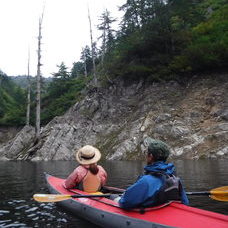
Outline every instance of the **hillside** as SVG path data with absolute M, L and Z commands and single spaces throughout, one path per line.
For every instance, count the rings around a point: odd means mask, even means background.
M 144 139 L 148 136 L 166 141 L 172 147 L 172 157 L 192 159 L 203 158 L 228 158 L 228 152 L 227 142 L 228 138 L 228 76 L 226 72 L 225 74 L 204 75 L 193 78 L 184 85 L 173 81 L 161 83 L 155 83 L 149 84 L 144 81 L 125 86 L 123 81 L 119 81 L 107 88 L 100 88 L 98 91 L 90 90 L 84 99 L 78 102 L 63 115 L 55 118 L 42 129 L 41 140 L 34 146 L 31 140 L 35 130 L 31 128 L 26 128 L 12 141 L 4 146 L 0 151 L 0 156 L 9 159 L 13 159 L 17 158 L 21 159 L 44 160 L 65 160 L 74 159 L 74 151 L 86 144 L 91 144 L 97 146 L 102 152 L 104 159 L 143 159 L 142 154 L 145 148 L 145 143 Z M 22 138 L 27 139 L 21 143 Z
M 10 77 L 14 83 L 21 87 L 21 88 L 26 89 L 27 89 L 28 85 L 28 77 L 26 76 L 21 75 L 19 76 L 12 76 Z M 42 86 L 47 87 L 50 82 L 52 81 L 52 78 L 50 77 L 42 77 L 42 84 L 45 84 Z M 34 83 L 35 85 L 35 77 L 31 77 L 30 75 L 30 80 L 33 86 Z
M 228 6 L 225 0 L 205 0 L 201 1 L 189 0 L 172 1 L 142 0 L 127 1 L 119 8 L 124 13 L 117 32 L 112 28 L 112 24 L 115 20 L 107 10 L 103 12 L 100 18 L 100 24 L 97 28 L 101 35 L 99 43 L 95 42 L 90 48 L 87 44 L 82 50 L 80 61 L 74 63 L 70 71 L 64 62 L 57 66 L 59 70 L 53 74 L 53 80 L 41 92 L 41 138 L 36 139 L 34 134 L 35 110 L 36 105 L 35 92 L 35 87 L 32 88 L 31 103 L 31 126 L 27 126 L 18 133 L 13 140 L 2 146 L 0 150 L 0 157 L 7 159 L 30 159 L 34 160 L 73 159 L 73 151 L 86 143 L 95 145 L 102 150 L 106 159 L 140 159 L 145 146 L 145 138 L 149 136 L 161 139 L 168 142 L 173 149 L 172 156 L 192 159 L 204 157 L 210 158 L 227 157 L 227 120 L 228 106 L 227 102 L 228 24 Z M 1 87 L 0 102 L 4 104 L 0 110 L 0 125 L 7 126 L 24 126 L 26 99 L 19 94 L 25 94 L 25 90 L 20 90 L 14 85 Z M 10 81 L 4 76 L 4 81 Z
M 86 46 L 82 48 L 81 56 L 79 61 L 73 63 L 72 69 L 65 65 L 64 61 L 57 65 L 58 71 L 52 74 L 52 81 L 48 78 L 42 78 L 41 105 L 41 125 L 43 126 L 52 120 L 54 117 L 63 115 L 73 104 L 83 98 L 82 92 L 89 87 L 103 87 L 121 78 L 127 84 L 131 82 L 147 81 L 148 83 L 159 82 L 180 81 L 190 80 L 193 75 L 200 75 L 207 72 L 217 72 L 222 71 L 227 72 L 228 54 L 228 6 L 225 0 L 205 0 L 201 1 L 189 0 L 172 1 L 144 0 L 136 0 L 132 1 L 126 1 L 120 8 L 123 14 L 121 21 L 119 21 L 120 27 L 115 30 L 112 25 L 116 20 L 112 18 L 111 13 L 106 10 L 100 16 L 100 24 L 96 26 L 100 37 L 98 43 L 95 39 L 92 47 Z M 5 117 L 0 117 L 0 123 L 8 126 L 13 125 L 23 126 L 25 122 L 22 117 L 23 110 L 14 113 L 12 118 L 12 113 L 6 114 L 5 108 L 2 113 Z M 34 77 L 31 81 L 31 118 L 30 123 L 35 124 L 35 93 L 36 89 Z M 26 76 L 19 76 L 15 77 L 11 77 L 15 83 L 25 89 L 27 82 Z M 24 98 L 20 105 L 25 107 L 27 102 Z
M 26 96 L 24 91 L 12 81 L 13 80 L 1 71 L 0 72 L 0 126 L 15 126 L 24 124 L 25 120 L 25 110 Z

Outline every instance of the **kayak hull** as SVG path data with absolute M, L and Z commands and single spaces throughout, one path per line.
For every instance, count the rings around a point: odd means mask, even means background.
M 228 216 L 190 207 L 184 205 L 179 203 L 172 203 L 164 207 L 146 209 L 146 211 L 134 210 L 129 211 L 119 208 L 118 204 L 110 200 L 103 197 L 95 198 L 73 198 L 58 202 L 58 204 L 70 212 L 77 216 L 90 221 L 91 222 L 102 227 L 117 228 L 166 228 L 170 227 L 191 228 L 201 228 L 205 227 L 210 228 L 228 228 Z M 64 188 L 62 184 L 64 180 L 47 174 L 46 175 L 47 186 L 51 194 L 67 194 L 72 195 L 89 194 L 82 191 L 74 189 L 73 192 Z
M 130 228 L 128 227 L 135 228 L 149 228 L 147 227 L 156 228 L 171 228 L 171 226 L 166 226 L 159 224 L 149 222 L 132 218 L 128 218 L 128 217 L 117 214 L 112 213 L 93 207 L 86 203 L 80 202 L 76 199 L 72 198 L 73 199 L 70 199 L 58 202 L 57 204 L 64 208 L 66 210 L 75 215 L 91 222 L 102 227 L 117 228 Z M 47 181 L 48 188 L 51 194 L 60 194 L 62 193 L 58 191 Z M 47 178 L 48 180 L 48 175 Z M 89 193 L 84 193 L 87 194 Z

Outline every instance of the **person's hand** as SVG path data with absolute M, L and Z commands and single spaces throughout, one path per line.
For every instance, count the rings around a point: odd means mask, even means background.
M 121 197 L 119 196 L 120 197 L 116 197 L 113 201 L 117 203 L 118 203 Z

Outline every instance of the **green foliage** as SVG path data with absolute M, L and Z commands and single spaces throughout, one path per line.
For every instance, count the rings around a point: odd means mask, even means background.
M 102 22 L 97 26 L 101 33 L 101 45 L 100 50 L 95 50 L 95 60 L 98 79 L 104 85 L 115 77 L 121 77 L 129 81 L 144 78 L 148 81 L 161 81 L 172 80 L 183 75 L 190 75 L 194 72 L 198 72 L 221 69 L 226 69 L 228 65 L 228 6 L 225 0 L 169 0 L 165 1 L 159 0 L 126 0 L 126 3 L 119 8 L 123 11 L 123 16 L 120 29 L 115 33 L 111 26 L 115 19 L 112 19 L 108 10 L 104 11 L 100 18 Z M 42 88 L 41 114 L 42 124 L 46 123 L 56 116 L 61 115 L 81 98 L 81 91 L 86 87 L 91 79 L 89 75 L 93 73 L 93 64 L 91 50 L 90 46 L 86 46 L 82 49 L 80 61 L 74 63 L 70 72 L 63 62 L 59 65 L 59 71 L 53 74 L 53 80 L 46 86 Z M 25 113 L 25 91 L 19 88 L 2 72 L 0 72 L 0 124 L 10 125 L 11 124 L 23 124 Z M 31 114 L 34 116 L 35 110 L 35 102 L 33 98 Z
M 25 123 L 26 103 L 26 96 L 25 91 L 16 85 L 7 75 L 0 71 L 0 86 L 1 84 L 0 91 L 0 125 L 9 126 L 22 125 Z
M 227 67 L 228 59 L 228 6 L 224 6 L 217 10 L 207 21 L 200 23 L 192 29 L 192 37 L 191 41 L 182 54 L 182 55 L 175 57 L 173 61 L 170 65 L 171 69 L 177 72 L 197 71 L 201 71 L 205 69 L 218 69 Z
M 47 86 L 43 87 L 43 91 L 41 101 L 41 124 L 45 124 L 49 121 L 56 116 L 62 115 L 74 104 L 80 99 L 81 92 L 85 87 L 88 82 L 92 78 L 81 76 L 73 77 L 67 70 L 67 68 L 63 62 L 59 66 L 59 71 L 54 74 L 53 81 L 49 82 Z M 4 73 L 0 71 L 0 125 L 10 126 L 23 125 L 25 124 L 26 112 L 26 99 L 27 91 L 19 87 L 8 77 Z M 32 94 L 31 107 L 31 123 L 34 124 L 35 118 L 35 113 L 36 107 L 34 94 Z M 32 91 L 35 91 L 35 87 Z
M 88 73 L 90 73 L 91 72 L 93 67 L 92 58 L 92 54 L 90 49 L 89 46 L 85 46 L 85 49 L 84 47 L 81 53 L 81 59 L 83 63 L 86 67 L 87 74 Z
M 120 9 L 124 11 L 124 16 L 121 23 L 122 27 L 118 34 L 111 52 L 105 60 L 104 65 L 104 72 L 112 77 L 121 76 L 124 78 L 130 78 L 135 79 L 143 77 L 152 80 L 169 80 L 186 73 L 190 74 L 199 71 L 201 72 L 206 70 L 226 68 L 228 61 L 228 34 L 227 5 L 225 0 L 170 0 L 165 2 L 158 0 L 128 0 Z
M 55 79 L 50 85 L 47 93 L 44 98 L 43 96 L 42 102 L 41 113 L 41 118 L 42 124 L 46 124 L 48 122 L 53 118 L 56 116 L 62 115 L 73 105 L 80 99 L 80 93 L 85 87 L 89 79 L 81 76 L 81 77 L 74 78 L 70 78 L 66 80 L 58 80 L 56 83 Z
M 188 55 L 189 59 L 192 63 L 193 69 L 200 69 L 213 66 L 213 68 L 219 67 L 223 67 L 228 61 L 227 55 L 228 51 L 228 5 L 218 10 L 218 11 L 213 14 L 209 20 L 203 23 L 201 23 L 193 29 L 193 40 L 192 44 L 188 48 L 189 53 Z M 198 61 L 196 63 L 195 59 Z
M 102 45 L 101 47 L 102 51 L 102 55 L 107 52 L 111 49 L 114 42 L 114 34 L 115 30 L 111 28 L 112 23 L 116 21 L 116 19 L 113 19 L 110 14 L 110 13 L 106 8 L 102 14 L 99 19 L 101 21 L 99 25 L 97 26 L 98 30 L 100 30 L 102 34 L 99 38 L 102 40 Z
M 173 61 L 169 64 L 169 68 L 170 70 L 171 71 L 177 74 L 180 73 L 184 73 L 193 71 L 192 70 L 191 65 L 190 67 L 188 59 L 186 56 L 177 56 L 175 57 L 174 57 Z
M 129 64 L 131 65 L 126 65 L 126 66 L 123 71 L 123 76 L 126 78 L 136 79 L 145 78 L 152 74 L 153 70 L 148 67 L 144 66 L 145 65 Z
M 70 75 L 68 71 L 67 72 L 67 68 L 65 64 L 64 63 L 63 61 L 60 65 L 58 65 L 56 66 L 60 69 L 59 70 L 58 72 L 53 74 L 53 77 L 56 79 L 66 79 L 70 77 Z
M 71 77 L 76 78 L 76 77 L 83 76 L 85 71 L 83 62 L 77 61 L 79 62 L 75 62 L 74 61 L 73 66 L 71 70 Z

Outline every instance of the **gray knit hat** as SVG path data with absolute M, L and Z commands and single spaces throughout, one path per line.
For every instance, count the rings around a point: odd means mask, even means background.
M 148 153 L 151 153 L 157 162 L 158 161 L 166 161 L 170 153 L 170 152 L 169 148 L 167 144 L 159 140 L 156 140 L 148 137 L 146 141 L 147 141 L 148 149 Z

